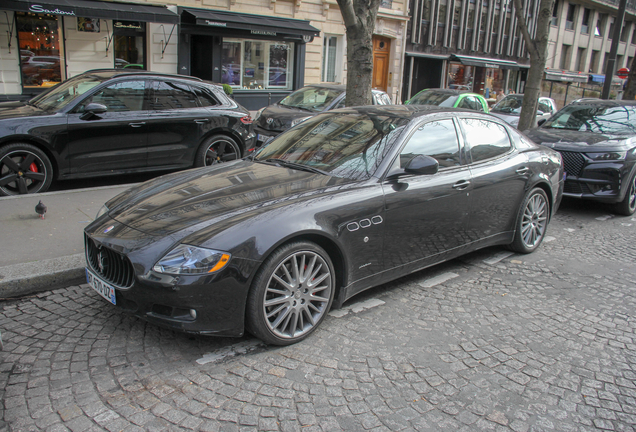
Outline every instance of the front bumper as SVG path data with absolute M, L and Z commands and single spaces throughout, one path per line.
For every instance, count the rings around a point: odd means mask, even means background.
M 614 203 L 622 201 L 627 190 L 627 184 L 634 166 L 624 161 L 606 162 L 598 162 L 590 160 L 583 153 L 562 151 L 566 177 L 563 196 L 569 197 L 593 200 L 608 203 Z
M 115 289 L 115 307 L 156 325 L 188 333 L 237 337 L 243 335 L 245 304 L 252 276 L 258 264 L 253 261 L 233 258 L 225 269 L 213 274 L 189 275 L 168 275 L 154 272 L 143 258 L 147 253 L 121 253 L 122 248 L 115 245 L 102 243 L 86 235 L 87 267 L 101 279 Z M 96 260 L 89 257 L 90 242 L 103 251 L 108 251 L 110 260 L 105 263 L 112 266 L 117 257 L 128 267 L 134 269 L 134 276 L 127 286 L 118 286 L 112 278 L 95 264 Z

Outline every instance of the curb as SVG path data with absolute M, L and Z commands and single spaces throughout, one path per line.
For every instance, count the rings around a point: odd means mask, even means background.
M 0 299 L 19 297 L 71 285 L 77 285 L 85 282 L 85 257 L 83 253 L 69 256 L 33 262 L 0 267 Z

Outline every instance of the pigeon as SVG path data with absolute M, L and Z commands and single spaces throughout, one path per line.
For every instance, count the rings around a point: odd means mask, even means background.
M 41 200 L 40 200 L 38 204 L 36 205 L 35 210 L 40 216 L 41 219 L 44 219 L 44 216 L 47 210 L 47 209 L 46 205 L 43 204 Z

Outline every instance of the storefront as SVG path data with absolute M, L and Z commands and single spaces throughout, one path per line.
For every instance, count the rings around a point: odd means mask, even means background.
M 181 29 L 179 37 L 179 57 L 178 72 L 229 85 L 232 89 L 234 98 L 248 109 L 257 109 L 281 99 L 292 91 L 304 86 L 305 46 L 321 33 L 307 21 L 222 11 L 186 8 L 179 8 L 181 19 Z
M 150 69 L 152 62 L 150 55 L 161 48 L 150 43 L 149 34 L 174 30 L 179 22 L 177 13 L 165 7 L 127 3 L 104 2 L 85 0 L 46 0 L 42 1 L 4 0 L 0 6 L 0 13 L 6 17 L 5 23 L 0 22 L 0 30 L 8 36 L 7 45 L 0 52 L 0 71 L 3 77 L 1 99 L 26 99 L 70 77 L 91 69 L 100 68 L 121 68 Z M 176 55 L 172 67 L 165 65 L 165 71 L 176 72 Z M 166 38 L 162 42 L 164 54 L 169 42 Z
M 519 67 L 518 63 L 514 61 L 459 55 L 451 55 L 446 70 L 446 87 L 453 89 L 468 90 L 482 95 L 486 98 L 490 98 L 500 89 L 507 93 L 512 91 L 517 85 L 516 81 L 511 80 L 510 71 L 518 71 Z

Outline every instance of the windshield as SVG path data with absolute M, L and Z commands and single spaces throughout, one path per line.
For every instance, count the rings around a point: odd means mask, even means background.
M 565 107 L 546 122 L 541 128 L 548 128 L 595 132 L 607 134 L 614 134 L 623 135 L 636 133 L 636 106 L 609 106 L 590 104 L 574 104 Z
M 371 177 L 390 150 L 393 143 L 409 120 L 389 116 L 352 112 L 339 113 L 330 112 L 312 118 L 274 139 L 256 155 L 255 160 L 264 162 L 271 161 L 289 162 L 318 169 L 329 175 L 359 180 L 367 179 Z
M 331 104 L 344 91 L 317 87 L 313 87 L 309 86 L 298 90 L 292 93 L 279 102 L 279 105 L 289 107 L 299 108 L 313 112 L 321 112 Z
M 490 111 L 495 112 L 511 114 L 520 114 L 522 106 L 523 97 L 511 96 L 506 96 L 500 101 L 494 105 Z
M 455 103 L 459 96 L 455 94 L 450 94 L 445 92 L 441 92 L 432 90 L 426 90 L 419 93 L 409 100 L 406 104 L 425 105 L 432 105 L 446 107 L 453 107 Z
M 82 95 L 102 82 L 105 79 L 90 75 L 83 75 L 66 81 L 56 86 L 49 91 L 37 98 L 32 99 L 29 103 L 43 110 L 50 111 L 57 111 L 63 108 Z

